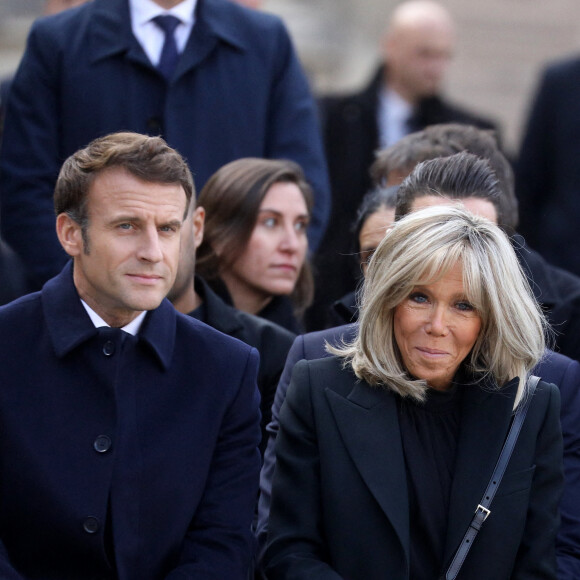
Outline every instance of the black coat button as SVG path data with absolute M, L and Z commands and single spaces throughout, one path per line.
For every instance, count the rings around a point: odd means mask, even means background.
M 83 528 L 87 533 L 92 534 L 96 533 L 99 529 L 100 527 L 100 523 L 98 519 L 94 517 L 88 517 L 84 520 L 83 524 Z
M 106 356 L 111 356 L 114 354 L 115 350 L 115 346 L 114 342 L 110 341 L 106 341 L 103 346 L 103 354 Z
M 94 449 L 99 453 L 103 453 L 107 452 L 110 448 L 112 443 L 110 438 L 105 435 L 99 435 L 94 442 Z

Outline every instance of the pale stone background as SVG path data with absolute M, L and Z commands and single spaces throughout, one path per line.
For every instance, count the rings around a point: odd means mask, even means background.
M 540 70 L 545 62 L 580 51 L 580 3 L 573 0 L 443 0 L 454 16 L 459 32 L 457 54 L 448 80 L 447 93 L 453 99 L 499 120 L 502 125 L 506 147 L 513 152 L 517 149 L 530 100 Z M 364 83 L 373 70 L 376 62 L 378 41 L 388 15 L 396 2 L 392 0 L 264 0 L 264 9 L 281 15 L 288 25 L 317 92 L 338 92 L 354 90 Z M 17 65 L 24 43 L 26 32 L 33 17 L 40 13 L 43 0 L 0 0 L 0 74 L 6 74 Z

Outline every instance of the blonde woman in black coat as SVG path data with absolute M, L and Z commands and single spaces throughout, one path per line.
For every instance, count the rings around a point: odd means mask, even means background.
M 334 349 L 335 357 L 298 363 L 281 413 L 265 566 L 268 579 L 435 580 L 445 572 L 466 531 L 491 476 L 516 408 L 527 398 L 527 376 L 545 351 L 545 322 L 506 236 L 497 226 L 460 208 L 433 207 L 406 216 L 388 232 L 371 260 L 364 286 L 358 334 L 352 343 Z M 540 381 L 492 508 L 464 563 L 458 579 L 473 580 L 555 578 L 555 537 L 559 524 L 558 505 L 562 484 L 562 445 L 559 421 L 559 392 L 555 386 Z

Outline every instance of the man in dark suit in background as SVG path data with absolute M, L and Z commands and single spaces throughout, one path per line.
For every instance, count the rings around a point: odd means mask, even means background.
M 259 469 L 259 397 L 256 386 L 258 353 L 249 347 L 177 312 L 165 297 L 174 282 L 179 260 L 181 228 L 193 190 L 192 176 L 183 158 L 160 138 L 120 132 L 94 141 L 65 161 L 55 188 L 58 238 L 72 261 L 37 294 L 28 295 L 0 309 L 0 413 L 3 419 L 0 440 L 0 577 L 4 580 L 105 578 L 109 579 L 212 578 L 246 580 L 254 546 L 249 528 L 254 511 Z
M 0 156 L 0 187 L 2 191 L 2 232 L 7 243 L 22 257 L 27 271 L 37 286 L 59 271 L 66 259 L 54 234 L 50 196 L 63 159 L 95 138 L 114 131 L 127 130 L 162 136 L 185 157 L 195 175 L 198 188 L 223 164 L 242 157 L 288 158 L 301 165 L 315 192 L 315 202 L 309 234 L 311 248 L 315 250 L 323 234 L 329 210 L 329 186 L 313 98 L 285 27 L 277 17 L 224 0 L 94 0 L 84 5 L 37 21 L 31 31 L 25 53 L 12 85 L 6 109 L 3 146 Z
M 580 57 L 576 56 L 549 65 L 543 73 L 532 103 L 516 167 L 516 191 L 520 205 L 521 231 L 530 244 L 552 263 L 580 275 L 580 258 L 578 228 L 580 217 L 580 102 Z
M 376 150 L 390 146 L 407 134 L 433 124 L 455 122 L 496 129 L 494 123 L 448 102 L 442 95 L 444 80 L 454 52 L 454 26 L 451 16 L 443 6 L 431 0 L 410 0 L 397 6 L 390 19 L 383 37 L 381 48 L 383 61 L 368 86 L 353 95 L 324 98 L 321 103 L 324 139 L 331 183 L 332 199 L 332 211 L 327 231 L 315 260 L 318 271 L 316 303 L 309 316 L 311 327 L 321 327 L 325 321 L 319 319 L 320 304 L 328 305 L 354 288 L 358 275 L 350 255 L 349 236 L 345 235 L 355 218 L 357 208 L 372 184 L 369 172 Z

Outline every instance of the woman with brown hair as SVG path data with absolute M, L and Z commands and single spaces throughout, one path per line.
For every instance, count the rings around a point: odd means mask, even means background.
M 240 310 L 266 318 L 294 332 L 301 332 L 300 317 L 311 301 L 313 289 L 312 277 L 307 257 L 308 244 L 306 233 L 313 202 L 312 192 L 299 166 L 291 161 L 244 158 L 225 165 L 212 176 L 201 191 L 198 202 L 206 211 L 204 240 L 197 253 L 197 270 L 220 295 Z

